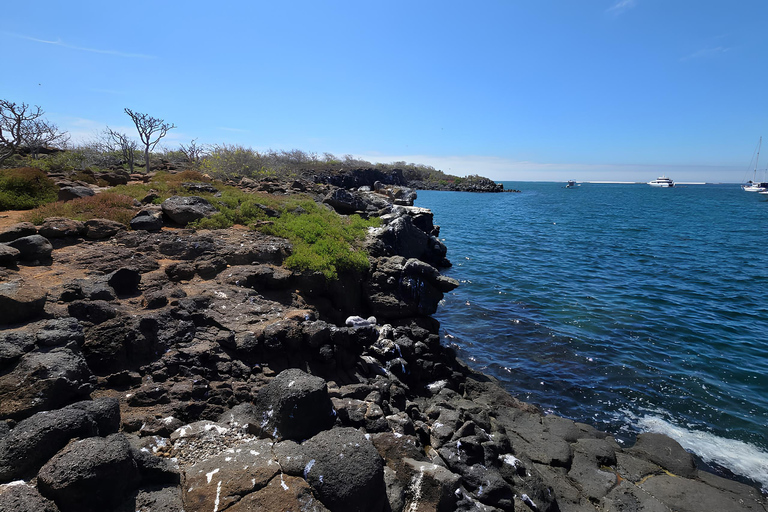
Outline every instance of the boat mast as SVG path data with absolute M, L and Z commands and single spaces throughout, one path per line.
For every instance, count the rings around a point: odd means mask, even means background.
M 761 147 L 762 137 L 762 135 L 759 140 L 759 142 L 755 163 L 755 167 L 753 175 L 753 183 L 755 182 L 756 178 L 756 173 L 758 165 L 759 156 Z

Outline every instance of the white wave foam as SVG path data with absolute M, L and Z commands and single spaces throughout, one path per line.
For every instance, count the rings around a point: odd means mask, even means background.
M 691 430 L 675 425 L 657 416 L 647 416 L 636 418 L 636 425 L 642 432 L 650 432 L 663 434 L 677 441 L 686 450 L 694 453 L 707 463 L 720 465 L 734 473 L 757 482 L 762 486 L 764 490 L 768 492 L 768 453 L 753 445 L 741 441 L 723 438 L 707 432 Z

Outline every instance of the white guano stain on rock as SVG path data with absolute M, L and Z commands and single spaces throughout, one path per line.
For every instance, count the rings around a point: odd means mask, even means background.
M 217 492 L 215 500 L 213 512 L 217 512 L 218 510 L 219 505 L 220 501 L 220 494 L 222 481 L 218 481 L 217 488 Z
M 414 512 L 419 509 L 419 505 L 421 498 L 423 477 L 424 477 L 425 466 L 421 465 L 419 469 L 419 474 L 413 477 L 413 480 L 411 486 L 411 490 L 412 500 L 408 509 L 408 512 Z
M 210 484 L 213 476 L 217 473 L 219 472 L 220 468 L 217 468 L 212 471 L 208 473 L 206 473 L 207 481 L 208 484 Z

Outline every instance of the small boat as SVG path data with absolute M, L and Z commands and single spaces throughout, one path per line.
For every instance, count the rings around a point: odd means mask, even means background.
M 755 160 L 755 166 L 753 172 L 753 179 L 748 181 L 746 184 L 742 185 L 742 190 L 749 192 L 761 192 L 768 191 L 768 182 L 756 182 L 756 175 L 760 151 L 761 147 L 762 137 L 760 137 Z
M 574 180 L 569 180 L 566 185 L 565 188 L 574 188 L 578 186 Z
M 674 183 L 673 180 L 665 176 L 661 176 L 655 180 L 648 182 L 648 185 L 656 187 L 674 187 Z
M 758 192 L 763 193 L 768 192 L 768 182 L 754 182 L 750 180 L 746 184 L 742 185 L 742 190 L 749 192 Z

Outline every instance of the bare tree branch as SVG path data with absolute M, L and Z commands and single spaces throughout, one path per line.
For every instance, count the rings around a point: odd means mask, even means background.
M 150 172 L 150 163 L 149 156 L 150 152 L 167 133 L 170 130 L 177 127 L 175 125 L 166 123 L 161 119 L 155 118 L 147 114 L 137 113 L 125 107 L 125 111 L 133 121 L 137 129 L 140 138 L 144 146 L 146 172 Z
M 188 146 L 180 144 L 180 150 L 184 155 L 189 163 L 195 165 L 199 164 L 202 157 L 206 155 L 209 151 L 207 145 L 198 145 L 196 142 L 197 139 L 193 139 Z
M 124 161 L 128 163 L 129 167 L 129 172 L 133 173 L 134 171 L 135 152 L 138 148 L 138 143 L 127 135 L 111 129 L 108 126 L 104 132 L 104 144 L 109 151 L 117 151 L 121 153 Z
M 41 117 L 44 113 L 39 106 L 31 107 L 24 103 L 17 104 L 8 100 L 0 99 L 0 163 L 15 154 L 23 143 L 27 124 L 36 120 Z
M 56 124 L 43 119 L 38 118 L 22 124 L 21 131 L 22 139 L 21 146 L 28 148 L 35 159 L 36 159 L 41 149 L 48 147 L 65 145 L 69 140 L 69 135 L 65 132 L 60 132 Z

